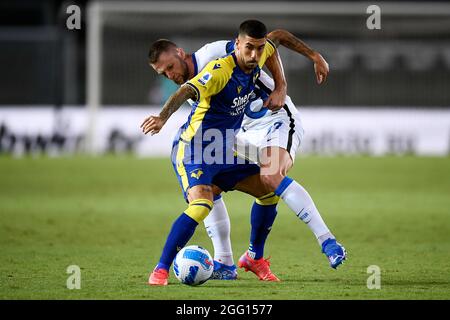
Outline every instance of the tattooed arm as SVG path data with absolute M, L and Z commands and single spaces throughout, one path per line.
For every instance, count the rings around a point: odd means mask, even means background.
M 329 72 L 329 68 L 328 64 L 319 52 L 316 51 L 311 48 L 305 43 L 286 30 L 278 29 L 273 31 L 268 34 L 268 38 L 274 42 L 277 47 L 281 45 L 287 48 L 303 55 L 311 60 L 314 64 L 314 68 L 318 84 L 323 83 L 326 79 Z
M 167 121 L 171 115 L 177 111 L 183 103 L 187 101 L 188 99 L 195 98 L 196 94 L 193 88 L 187 85 L 183 85 L 167 100 L 163 108 L 158 116 L 150 116 L 145 119 L 141 125 L 142 130 L 145 135 L 149 132 L 153 135 L 158 133 Z

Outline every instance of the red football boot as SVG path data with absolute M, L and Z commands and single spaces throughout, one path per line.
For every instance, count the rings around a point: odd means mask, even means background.
M 247 250 L 240 258 L 238 262 L 238 268 L 244 268 L 246 272 L 250 271 L 257 275 L 260 280 L 265 281 L 272 281 L 276 282 L 280 280 L 271 272 L 269 259 L 260 258 L 256 260 L 248 256 Z
M 169 273 L 168 271 L 162 268 L 157 269 L 155 268 L 151 274 L 148 281 L 148 284 L 151 285 L 167 286 L 168 285 L 168 281 Z

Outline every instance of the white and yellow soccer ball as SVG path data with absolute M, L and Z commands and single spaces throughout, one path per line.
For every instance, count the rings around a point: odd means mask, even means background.
M 207 250 L 197 245 L 191 245 L 183 248 L 178 252 L 174 260 L 173 267 L 174 272 L 177 279 L 184 284 L 192 286 L 200 285 L 208 280 L 212 275 L 214 267 L 213 258 Z

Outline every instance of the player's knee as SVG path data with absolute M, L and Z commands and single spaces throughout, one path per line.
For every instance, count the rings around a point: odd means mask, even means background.
M 214 196 L 213 191 L 211 186 L 207 185 L 198 185 L 193 187 L 192 187 L 187 190 L 187 194 L 189 202 L 190 202 L 196 199 L 207 199 L 212 201 Z
M 208 215 L 210 211 L 211 211 L 213 207 L 213 203 L 211 200 L 207 199 L 198 199 L 194 200 L 189 203 L 189 207 L 184 211 L 184 213 L 193 219 L 198 223 L 202 222 Z

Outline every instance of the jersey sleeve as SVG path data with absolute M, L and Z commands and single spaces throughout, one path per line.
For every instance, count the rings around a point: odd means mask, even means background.
M 219 60 L 212 61 L 207 64 L 203 70 L 199 72 L 197 76 L 185 83 L 196 91 L 196 101 L 202 100 L 217 94 L 225 87 L 227 83 L 231 76 L 226 67 L 225 69 L 222 65 L 221 59 L 217 59 Z
M 227 47 L 228 41 L 221 40 L 206 44 L 194 53 L 196 59 L 198 71 L 202 70 L 209 62 L 216 59 L 221 58 L 227 55 Z
M 276 51 L 276 47 L 274 43 L 269 39 L 267 39 L 262 56 L 259 63 L 259 67 L 262 68 L 264 65 L 267 59 Z

